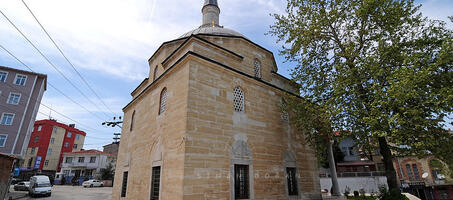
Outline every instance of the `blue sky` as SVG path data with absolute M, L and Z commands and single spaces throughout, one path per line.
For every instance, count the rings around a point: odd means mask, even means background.
M 201 9 L 203 0 L 85 0 L 43 0 L 37 1 L 25 0 L 27 4 L 74 65 L 116 116 L 122 116 L 121 109 L 131 100 L 130 93 L 148 75 L 149 67 L 146 61 L 163 42 L 175 39 L 186 32 L 199 26 L 201 22 Z M 49 115 L 63 123 L 76 123 L 76 127 L 88 132 L 84 148 L 89 149 L 93 148 L 102 150 L 102 146 L 112 142 L 113 133 L 122 131 L 118 128 L 108 128 L 101 125 L 102 121 L 111 120 L 113 115 L 91 92 L 59 53 L 35 21 L 20 0 L 1 0 L 0 10 L 12 20 L 24 33 L 56 66 L 60 70 L 91 99 L 86 99 L 48 64 L 4 18 L 0 15 L 0 43 L 35 71 L 48 74 L 48 81 L 91 112 L 87 112 L 49 86 L 41 102 L 70 118 L 69 119 L 41 106 L 37 119 L 47 119 Z M 280 45 L 275 43 L 276 38 L 265 34 L 273 22 L 270 13 L 283 13 L 286 6 L 286 0 L 219 0 L 221 11 L 220 22 L 223 26 L 238 31 L 253 41 L 274 52 L 280 73 L 287 77 L 292 63 L 284 63 L 284 58 L 278 55 Z M 421 10 L 426 17 L 447 21 L 447 15 L 453 15 L 453 0 L 418 0 L 423 5 Z M 0 50 L 0 65 L 28 70 L 1 49 Z

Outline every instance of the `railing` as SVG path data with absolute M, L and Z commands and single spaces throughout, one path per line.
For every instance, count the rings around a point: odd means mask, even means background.
M 372 177 L 381 176 L 385 176 L 385 172 L 381 171 L 374 171 L 372 172 L 347 172 L 337 173 L 337 177 Z M 320 177 L 331 177 L 330 174 L 320 174 Z

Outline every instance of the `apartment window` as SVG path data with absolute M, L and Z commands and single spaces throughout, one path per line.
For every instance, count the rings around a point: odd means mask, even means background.
M 35 152 L 35 147 L 33 147 L 32 149 L 31 147 L 30 154 L 34 154 Z
M 161 93 L 160 98 L 159 114 L 163 114 L 164 113 L 166 109 L 167 93 L 167 88 L 164 88 Z
M 255 59 L 254 62 L 254 76 L 257 78 L 261 78 L 261 63 L 257 60 L 259 59 Z
M 58 127 L 54 126 L 52 132 L 52 133 L 56 133 L 57 132 L 57 128 Z
M 18 105 L 20 101 L 21 95 L 22 94 L 16 93 L 10 93 L 8 100 L 7 104 L 8 103 L 9 104 Z
M 159 166 L 152 168 L 152 175 L 151 192 L 151 200 L 159 200 L 160 181 L 160 175 L 161 167 Z
M 28 167 L 29 169 L 32 165 L 33 161 L 33 157 L 29 159 L 28 163 Z
M 5 147 L 6 142 L 7 138 L 7 135 L 0 135 L 0 147 Z
M 4 125 L 12 125 L 14 118 L 14 114 L 10 113 L 3 113 L 2 115 L 1 124 Z
M 69 147 L 69 142 L 65 142 L 64 145 L 64 147 Z
M 413 171 L 415 179 L 415 180 L 419 181 L 420 180 L 420 176 L 417 165 L 416 164 L 412 164 Z
M 75 144 L 73 145 L 73 149 L 77 149 L 77 146 L 79 145 Z
M 50 144 L 54 144 L 55 140 L 55 138 L 51 138 L 50 140 Z
M 65 162 L 66 163 L 72 163 L 72 159 L 74 158 L 71 157 L 66 157 Z
M 39 140 L 39 136 L 36 136 L 34 139 L 34 143 L 38 142 Z
M 77 134 L 76 133 L 75 140 L 79 140 L 79 135 Z
M 122 187 L 121 190 L 121 197 L 126 197 L 127 187 L 128 172 L 127 171 L 123 173 Z
M 297 182 L 296 173 L 296 168 L 288 167 L 286 170 L 288 193 L 291 196 L 297 196 L 298 194 Z
M 8 72 L 6 72 L 0 71 L 0 82 L 6 82 L 6 77 L 7 79 Z
M 157 78 L 158 76 L 158 66 L 156 66 L 154 70 L 153 79 L 154 82 Z
M 48 148 L 48 150 L 47 154 L 50 155 L 52 154 L 52 148 Z
M 49 160 L 45 160 L 44 165 L 44 166 L 48 166 L 49 162 Z
M 96 161 L 96 157 L 94 156 L 95 157 L 90 157 L 90 163 L 95 163 Z
M 39 125 L 37 129 L 37 130 L 39 133 L 42 129 L 42 125 Z
M 243 112 L 244 110 L 244 93 L 240 87 L 236 87 L 234 90 L 233 96 L 234 98 L 234 110 L 237 112 Z
M 70 132 L 67 133 L 67 138 L 71 138 L 72 137 L 72 133 Z
M 130 126 L 130 131 L 132 131 L 134 126 L 135 121 L 135 117 L 136 111 L 134 110 L 133 114 L 132 114 Z
M 17 74 L 15 80 L 14 79 L 14 84 L 24 86 L 26 82 L 27 78 L 27 76 L 25 75 Z
M 79 157 L 78 160 L 79 163 L 84 163 L 85 157 Z
M 235 184 L 234 182 L 235 192 L 235 198 L 238 199 L 249 199 L 249 166 L 247 165 L 235 165 L 234 168 L 234 178 Z

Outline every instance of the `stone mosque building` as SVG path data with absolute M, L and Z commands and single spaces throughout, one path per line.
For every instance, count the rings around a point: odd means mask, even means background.
M 202 25 L 174 40 L 163 43 L 149 60 L 150 71 L 149 76 L 131 93 L 132 101 L 124 107 L 124 119 L 121 142 L 118 155 L 112 199 L 151 200 L 258 199 L 321 199 L 317 166 L 317 162 L 312 148 L 304 144 L 304 140 L 289 123 L 288 115 L 282 112 L 281 106 L 283 94 L 297 94 L 298 90 L 290 81 L 277 73 L 278 69 L 272 52 L 260 46 L 238 32 L 220 26 L 219 19 L 220 9 L 216 0 L 205 0 L 202 10 L 203 16 Z

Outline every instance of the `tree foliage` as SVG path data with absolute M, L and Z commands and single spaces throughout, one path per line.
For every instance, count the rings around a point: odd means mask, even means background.
M 389 146 L 395 152 L 416 155 L 423 155 L 427 153 L 437 154 L 448 163 L 453 158 L 449 152 L 452 141 L 452 135 L 445 130 L 446 119 L 453 111 L 453 32 L 446 27 L 446 22 L 431 20 L 423 17 L 413 0 L 289 0 L 285 15 L 274 14 L 276 21 L 271 27 L 270 33 L 278 37 L 278 41 L 284 43 L 281 52 L 288 60 L 298 64 L 292 71 L 292 77 L 301 87 L 301 93 L 305 100 L 290 100 L 288 104 L 293 112 L 292 120 L 307 136 L 311 142 L 315 142 L 318 136 L 330 133 L 334 130 L 346 130 L 353 135 L 358 144 L 370 149 L 375 144 L 379 144 L 385 160 L 387 160 L 386 170 L 393 170 Z

